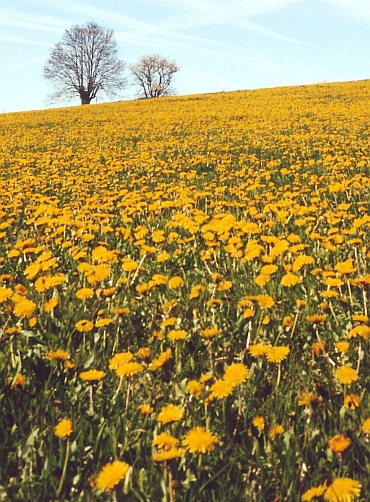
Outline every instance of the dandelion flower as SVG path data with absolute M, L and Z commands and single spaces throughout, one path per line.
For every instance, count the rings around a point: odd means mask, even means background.
M 275 305 L 275 301 L 274 300 L 270 295 L 266 294 L 260 294 L 262 295 L 257 295 L 255 298 L 260 308 L 265 309 L 271 308 L 271 307 Z
M 78 290 L 75 295 L 77 299 L 85 300 L 93 296 L 94 294 L 94 290 L 90 288 L 82 288 Z
M 27 299 L 23 299 L 15 303 L 14 309 L 13 311 L 15 316 L 20 317 L 25 317 L 30 318 L 35 310 L 37 306 L 36 305 L 32 300 Z
M 80 373 L 79 375 L 82 380 L 87 382 L 96 381 L 100 380 L 105 377 L 106 373 L 104 371 L 93 369 L 92 369 Z
M 264 356 L 268 353 L 271 348 L 269 345 L 262 344 L 258 343 L 259 344 L 253 344 L 248 347 L 248 350 L 252 357 L 259 357 Z
M 172 404 L 169 404 L 169 405 L 162 407 L 160 412 L 158 415 L 157 420 L 160 422 L 164 424 L 176 421 L 181 420 L 184 414 L 184 410 L 181 406 Z
M 55 430 L 55 435 L 60 438 L 62 439 L 67 437 L 71 435 L 73 431 L 73 426 L 72 421 L 68 418 L 62 420 L 56 425 Z
M 202 427 L 197 426 L 186 433 L 185 437 L 182 442 L 182 443 L 187 449 L 190 453 L 202 453 L 202 454 L 213 451 L 218 440 L 216 436 L 212 434 L 212 432 Z
M 350 345 L 348 342 L 344 341 L 340 341 L 335 343 L 335 346 L 338 351 L 344 354 L 349 350 Z
M 234 386 L 239 385 L 247 380 L 249 376 L 249 370 L 244 364 L 240 363 L 234 363 L 227 367 L 223 376 L 223 379 L 229 382 Z
M 116 374 L 118 377 L 127 376 L 132 376 L 140 372 L 144 369 L 143 365 L 137 362 L 129 361 L 131 362 L 126 362 L 119 365 L 116 369 Z
M 182 286 L 183 282 L 184 282 L 182 278 L 179 276 L 172 276 L 168 281 L 168 286 L 172 289 L 176 289 Z
M 266 357 L 269 362 L 278 363 L 280 363 L 286 358 L 290 351 L 290 348 L 285 346 L 278 346 L 274 347 L 270 347 L 270 348 L 266 354 Z
M 149 359 L 151 355 L 151 349 L 147 347 L 142 347 L 140 348 L 139 348 L 136 354 L 137 357 L 142 360 Z
M 210 327 L 201 330 L 201 336 L 207 339 L 214 338 L 218 333 L 219 335 L 220 331 L 218 328 L 214 328 Z
M 194 396 L 196 397 L 200 397 L 202 395 L 203 391 L 203 384 L 196 380 L 189 380 L 186 385 L 186 387 L 189 393 Z
M 347 449 L 348 447 L 351 443 L 350 439 L 345 436 L 342 434 L 338 434 L 333 437 L 328 441 L 329 447 L 331 450 L 337 453 L 340 453 Z
M 175 446 L 180 442 L 177 438 L 166 432 L 164 432 L 155 437 L 152 441 L 152 446 L 156 446 L 160 449 L 168 449 Z
M 366 434 L 370 434 L 370 418 L 368 418 L 364 420 L 361 427 L 361 431 Z
M 69 353 L 62 349 L 58 349 L 56 350 L 51 350 L 45 353 L 45 358 L 51 360 L 59 360 L 66 361 L 68 358 L 69 360 Z
M 361 484 L 357 481 L 347 477 L 342 477 L 334 480 L 330 486 L 329 486 L 324 494 L 324 499 L 328 502 L 352 502 L 356 497 L 360 495 L 361 488 Z
M 282 278 L 280 282 L 281 285 L 285 287 L 291 287 L 296 285 L 302 283 L 302 278 L 290 272 L 285 275 Z
M 266 424 L 265 419 L 263 416 L 257 416 L 253 418 L 252 423 L 258 430 L 260 432 L 264 430 Z
M 322 485 L 320 485 L 316 487 L 311 488 L 305 492 L 304 493 L 301 498 L 301 502 L 308 502 L 312 501 L 313 498 L 322 496 L 325 492 L 327 489 L 327 484 L 326 482 Z
M 117 353 L 110 359 L 109 364 L 109 369 L 113 369 L 113 370 L 117 369 L 120 364 L 126 363 L 132 360 L 133 356 L 133 354 L 129 351 L 127 352 L 123 352 Z
M 343 365 L 337 369 L 336 374 L 337 379 L 339 380 L 341 384 L 350 384 L 352 383 L 358 379 L 358 375 L 355 369 L 352 368 L 346 365 Z
M 276 424 L 277 425 L 272 425 L 269 429 L 268 436 L 273 440 L 277 434 L 279 434 L 283 433 L 285 429 L 284 428 L 282 425 Z
M 103 327 L 107 326 L 113 322 L 114 321 L 110 318 L 100 318 L 102 319 L 98 319 L 95 323 L 95 327 Z
M 154 453 L 152 455 L 152 460 L 159 462 L 163 462 L 175 459 L 176 458 L 181 458 L 184 454 L 184 449 L 175 447 L 172 447 L 167 450 L 164 450 L 160 452 Z
M 121 481 L 126 475 L 130 467 L 126 462 L 120 461 L 115 461 L 105 465 L 98 474 L 96 480 L 96 485 L 100 490 L 105 491 L 109 491 Z
M 170 340 L 175 341 L 182 340 L 186 339 L 188 334 L 187 331 L 183 330 L 171 330 L 167 335 Z
M 75 325 L 76 330 L 80 332 L 87 332 L 92 330 L 94 326 L 92 322 L 88 320 L 79 320 Z
M 353 328 L 348 332 L 347 337 L 350 338 L 359 336 L 367 340 L 370 336 L 370 327 L 366 325 L 358 325 Z
M 344 398 L 344 405 L 347 409 L 352 410 L 359 406 L 360 402 L 360 398 L 358 395 L 352 394 L 347 394 Z
M 143 415 L 147 415 L 151 414 L 154 410 L 153 411 L 153 407 L 148 404 L 142 404 L 138 405 L 138 408 Z
M 214 398 L 221 399 L 226 397 L 231 394 L 232 391 L 234 387 L 232 383 L 229 381 L 223 379 L 219 379 L 210 387 L 210 391 L 209 400 L 213 400 Z

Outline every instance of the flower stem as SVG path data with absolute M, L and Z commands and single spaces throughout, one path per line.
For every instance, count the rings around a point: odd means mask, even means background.
M 70 448 L 70 441 L 68 437 L 66 444 L 66 449 L 64 463 L 62 473 L 57 491 L 57 495 L 58 497 L 61 493 L 63 489 L 65 479 L 66 475 L 68 462 L 69 458 Z

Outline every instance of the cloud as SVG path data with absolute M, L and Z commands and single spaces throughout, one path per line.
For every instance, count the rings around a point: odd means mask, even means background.
M 342 10 L 345 14 L 354 19 L 362 21 L 370 24 L 370 2 L 367 0 L 320 0 L 321 2 L 329 5 L 337 9 Z

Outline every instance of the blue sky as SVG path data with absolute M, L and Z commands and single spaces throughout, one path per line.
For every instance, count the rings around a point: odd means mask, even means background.
M 128 0 L 62 0 L 58 2 L 47 0 L 0 0 L 0 113 L 5 112 L 47 108 L 52 106 L 47 98 L 54 89 L 43 79 L 43 68 L 55 43 L 61 41 L 64 31 L 74 25 L 93 21 L 104 27 L 114 30 L 120 58 L 129 65 L 139 60 L 142 55 L 155 53 L 175 60 L 181 69 L 173 81 L 178 95 L 190 94 L 338 81 L 360 80 L 370 78 L 370 0 Z M 122 94 L 123 99 L 135 99 L 137 89 L 132 85 L 129 77 L 129 84 Z M 72 105 L 80 103 L 77 99 L 64 104 Z M 98 102 L 106 101 L 105 96 L 98 96 Z

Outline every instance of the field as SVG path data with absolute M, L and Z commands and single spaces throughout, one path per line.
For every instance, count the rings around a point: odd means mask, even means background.
M 370 328 L 369 315 L 370 263 L 370 80 L 136 101 L 0 115 L 0 144 L 0 501 L 69 501 L 228 502 L 365 501 L 370 489 Z

